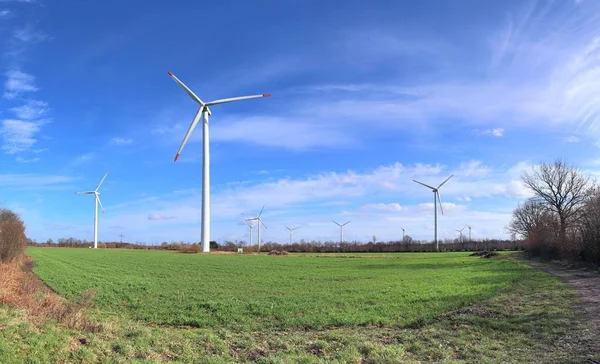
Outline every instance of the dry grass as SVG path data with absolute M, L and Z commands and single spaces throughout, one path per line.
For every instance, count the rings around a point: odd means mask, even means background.
M 101 331 L 102 327 L 91 322 L 85 317 L 84 310 L 93 302 L 96 292 L 92 290 L 85 292 L 81 295 L 79 302 L 68 301 L 51 291 L 32 271 L 33 263 L 29 257 L 16 259 L 9 263 L 0 263 L 0 304 L 5 304 L 26 310 L 33 323 L 42 324 L 48 320 L 54 320 L 66 327 L 72 329 L 93 332 Z

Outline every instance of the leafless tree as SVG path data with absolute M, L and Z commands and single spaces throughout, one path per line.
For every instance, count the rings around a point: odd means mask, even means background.
M 526 238 L 528 237 L 530 232 L 550 215 L 551 213 L 542 202 L 532 199 L 528 199 L 522 204 L 518 205 L 516 209 L 513 212 L 513 216 L 509 224 L 506 229 L 507 229 L 509 233 Z
M 533 167 L 531 172 L 524 172 L 522 176 L 523 181 L 535 194 L 534 200 L 542 203 L 551 211 L 557 214 L 560 226 L 560 241 L 564 243 L 566 240 L 566 231 L 568 226 L 577 216 L 586 202 L 594 194 L 594 183 L 578 169 L 569 165 L 563 160 L 557 159 L 554 163 L 550 164 L 543 163 L 537 167 Z

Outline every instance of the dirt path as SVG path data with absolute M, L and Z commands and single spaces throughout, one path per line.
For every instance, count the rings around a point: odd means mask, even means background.
M 572 352 L 575 356 L 579 357 L 586 352 L 589 358 L 590 353 L 594 359 L 587 359 L 586 363 L 600 364 L 600 274 L 584 270 L 578 269 L 568 268 L 555 263 L 545 263 L 529 260 L 524 260 L 527 264 L 551 274 L 560 278 L 567 283 L 569 287 L 576 291 L 580 299 L 579 303 L 574 307 L 577 311 L 585 313 L 588 319 L 580 323 L 582 329 L 564 338 L 560 344 Z

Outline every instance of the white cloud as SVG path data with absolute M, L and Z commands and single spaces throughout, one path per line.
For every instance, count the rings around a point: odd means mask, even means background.
M 11 11 L 7 9 L 3 9 L 1 10 L 0 11 L 0 19 L 6 19 L 12 17 L 13 15 L 12 11 Z
M 18 156 L 15 160 L 19 163 L 29 163 L 36 162 L 40 161 L 40 158 L 36 157 L 28 159 Z
M 565 142 L 570 143 L 578 143 L 582 140 L 578 137 L 572 135 L 565 138 Z
M 4 86 L 5 90 L 4 93 L 4 97 L 10 99 L 14 98 L 19 95 L 26 92 L 34 92 L 39 89 L 35 86 L 35 77 L 19 70 L 14 69 L 8 71 L 5 73 L 6 79 Z
M 166 216 L 159 213 L 150 213 L 148 216 L 148 220 L 167 220 L 174 219 L 177 217 L 171 216 Z
M 88 153 L 86 153 L 78 156 L 76 157 L 73 163 L 76 164 L 81 164 L 86 163 L 94 159 L 95 158 L 95 154 L 92 152 Z
M 500 137 L 504 136 L 504 129 L 502 128 L 495 128 L 491 129 L 488 129 L 480 131 L 477 132 L 481 135 L 490 135 L 498 137 Z
M 0 127 L 0 134 L 3 138 L 3 142 L 2 149 L 6 151 L 9 155 L 28 150 L 37 142 L 35 136 L 40 130 L 41 126 L 45 124 L 48 121 L 26 121 L 10 119 L 2 120 L 2 127 Z
M 29 120 L 38 119 L 49 111 L 47 102 L 36 100 L 29 100 L 24 104 L 17 107 L 10 108 L 10 110 L 16 114 L 19 119 Z
M 377 203 L 375 204 L 367 204 L 362 206 L 361 209 L 365 210 L 386 211 L 398 211 L 402 210 L 402 208 L 400 204 L 396 203 Z
M 69 176 L 53 175 L 27 174 L 0 174 L 0 187 L 6 188 L 9 187 L 38 186 L 46 186 L 53 185 L 62 184 L 73 181 L 75 179 Z
M 110 142 L 111 144 L 120 146 L 132 144 L 133 140 L 132 139 L 117 137 L 115 137 L 110 140 Z
M 16 29 L 13 34 L 13 39 L 20 43 L 37 43 L 48 39 L 48 36 L 36 30 L 30 26 L 20 28 Z

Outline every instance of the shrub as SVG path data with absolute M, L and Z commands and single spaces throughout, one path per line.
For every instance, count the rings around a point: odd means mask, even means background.
M 2 208 L 0 211 L 0 262 L 9 262 L 23 255 L 27 243 L 27 239 L 25 233 L 25 226 L 19 215 L 8 209 Z

